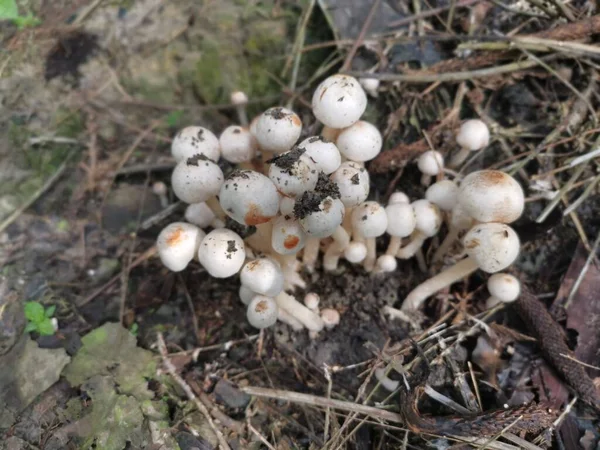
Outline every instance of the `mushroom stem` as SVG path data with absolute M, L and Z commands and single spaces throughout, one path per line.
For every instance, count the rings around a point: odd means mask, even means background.
M 391 236 L 388 247 L 385 253 L 387 255 L 393 256 L 396 257 L 396 255 L 400 249 L 402 242 L 402 237 L 396 236 Z
M 323 320 L 316 314 L 296 300 L 293 296 L 283 292 L 282 292 L 276 296 L 275 299 L 279 307 L 287 311 L 295 319 L 301 323 L 307 328 L 312 331 L 321 331 L 324 326 Z
M 313 272 L 318 257 L 320 246 L 320 238 L 309 237 L 306 241 L 305 246 L 303 250 L 303 258 L 302 262 L 309 272 Z
M 247 128 L 249 123 L 245 105 L 236 105 L 236 110 L 238 117 L 239 122 L 241 126 Z
M 429 186 L 431 183 L 432 177 L 431 175 L 423 174 L 422 173 L 421 180 L 421 184 L 424 186 Z
M 401 259 L 408 259 L 414 256 L 415 254 L 422 246 L 427 237 L 425 234 L 419 231 L 415 231 L 412 236 L 408 244 L 398 250 L 396 256 Z
M 416 251 L 415 255 L 419 269 L 422 273 L 427 273 L 428 270 L 425 258 L 421 247 Z
M 341 224 L 331 236 L 334 240 L 325 253 L 323 261 L 323 264 L 326 271 L 332 271 L 337 269 L 339 259 L 350 242 L 350 236 L 344 227 Z
M 376 238 L 366 238 L 365 242 L 367 249 L 367 254 L 365 259 L 363 263 L 363 266 L 367 272 L 371 272 L 374 269 L 376 261 Z
M 449 167 L 454 168 L 456 168 L 463 164 L 464 162 L 467 158 L 470 152 L 471 151 L 467 148 L 461 148 L 458 153 L 457 153 L 453 156 L 449 165 Z
M 476 262 L 472 257 L 467 257 L 449 268 L 422 283 L 411 291 L 404 301 L 401 308 L 403 311 L 417 310 L 426 299 L 430 296 L 442 289 L 469 275 L 479 268 Z
M 295 331 L 299 331 L 305 328 L 304 327 L 303 324 L 295 318 L 289 313 L 280 306 L 278 309 L 278 320 L 290 326 Z
M 497 305 L 501 303 L 503 303 L 501 299 L 492 295 L 486 300 L 485 305 L 486 309 L 490 309 Z

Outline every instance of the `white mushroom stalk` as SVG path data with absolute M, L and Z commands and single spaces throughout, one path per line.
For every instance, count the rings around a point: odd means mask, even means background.
M 284 292 L 282 292 L 275 297 L 278 306 L 286 311 L 295 319 L 304 325 L 308 330 L 318 332 L 322 330 L 324 326 L 324 322 L 319 315 L 315 313 L 299 302 L 291 295 Z
M 171 152 L 176 162 L 179 162 L 193 157 L 198 154 L 202 154 L 207 158 L 214 162 L 218 162 L 220 155 L 220 147 L 219 140 L 212 132 L 205 128 L 197 126 L 192 126 L 181 129 L 173 139 L 171 147 Z
M 490 273 L 498 272 L 510 266 L 518 256 L 520 244 L 519 239 L 515 231 L 507 225 L 496 223 L 485 223 L 474 226 L 465 236 L 463 240 L 464 247 L 468 256 L 454 265 L 424 282 L 411 291 L 402 304 L 402 310 L 417 310 L 428 297 L 459 280 L 468 276 L 477 269 Z
M 315 91 L 312 98 L 312 107 L 313 113 L 318 120 L 326 126 L 335 129 L 339 129 L 348 127 L 358 121 L 366 109 L 367 103 L 367 98 L 365 93 L 359 82 L 354 78 L 350 76 L 337 74 L 329 77 L 320 84 Z
M 488 279 L 487 286 L 490 296 L 486 301 L 485 305 L 488 310 L 500 303 L 510 303 L 517 300 L 521 291 L 521 286 L 519 280 L 512 275 L 503 273 L 495 273 Z
M 436 235 L 441 227 L 442 221 L 441 213 L 438 207 L 427 200 L 417 200 L 411 204 L 415 214 L 416 221 L 415 230 L 412 234 L 410 241 L 403 247 L 398 250 L 397 257 L 401 259 L 407 259 L 413 257 L 422 246 L 425 240 Z
M 237 233 L 225 228 L 220 228 L 212 231 L 205 236 L 200 245 L 198 251 L 198 259 L 200 263 L 207 271 L 212 276 L 216 278 L 226 278 L 234 275 L 238 273 L 244 263 L 246 254 L 243 240 Z
M 444 159 L 441 153 L 433 150 L 424 152 L 420 155 L 417 161 L 417 165 L 422 174 L 421 182 L 424 186 L 428 186 L 431 182 L 431 178 L 443 172 L 444 164 Z
M 239 124 L 244 127 L 248 127 L 248 117 L 246 111 L 246 106 L 248 103 L 248 98 L 246 94 L 242 91 L 235 91 L 231 93 L 230 98 L 231 103 L 235 106 L 238 117 Z
M 478 119 L 472 119 L 464 122 L 461 126 L 456 137 L 456 141 L 461 148 L 457 154 L 451 159 L 450 167 L 455 168 L 460 166 L 467 158 L 470 152 L 480 150 L 489 144 L 490 134 L 488 127 L 484 122 Z
M 206 234 L 196 226 L 188 223 L 180 222 L 175 222 L 164 228 L 160 233 L 157 239 L 157 249 L 160 260 L 169 270 L 176 272 L 183 271 L 194 258 L 202 240 Z
M 367 201 L 354 208 L 352 212 L 352 225 L 354 231 L 364 238 L 365 243 L 367 250 L 367 254 L 363 264 L 367 272 L 373 271 L 376 261 L 376 238 L 384 234 L 388 225 L 388 221 L 385 209 L 379 203 L 372 201 Z
M 256 126 L 256 131 L 255 136 L 262 150 L 275 153 L 282 153 L 291 149 L 299 138 L 302 127 L 302 123 L 299 117 L 292 111 L 286 108 L 280 107 L 275 107 L 269 109 L 259 116 Z

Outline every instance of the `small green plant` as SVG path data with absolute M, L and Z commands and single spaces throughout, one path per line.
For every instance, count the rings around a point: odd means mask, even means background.
M 55 332 L 54 326 L 51 319 L 57 307 L 53 305 L 47 308 L 38 302 L 30 301 L 25 303 L 24 309 L 25 317 L 29 320 L 24 332 L 30 332 L 35 331 L 42 335 L 53 335 Z
M 16 0 L 0 0 L 0 20 L 11 20 L 18 28 L 22 28 L 34 26 L 38 25 L 41 21 L 35 17 L 30 13 L 25 16 L 20 15 L 17 7 Z

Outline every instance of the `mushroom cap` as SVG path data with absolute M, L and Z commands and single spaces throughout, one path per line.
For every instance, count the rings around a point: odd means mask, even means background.
M 417 222 L 416 215 L 412 205 L 408 203 L 390 203 L 385 209 L 387 217 L 387 226 L 386 231 L 389 235 L 397 237 L 408 237 L 415 229 Z
M 255 136 L 260 146 L 263 150 L 277 153 L 282 153 L 291 149 L 299 138 L 302 128 L 302 123 L 299 117 L 292 111 L 286 108 L 280 107 L 274 107 L 268 109 L 260 115 L 256 125 L 256 129 Z
M 255 137 L 251 134 L 249 130 L 240 126 L 228 126 L 220 135 L 219 140 L 222 158 L 227 161 L 236 164 L 250 161 L 255 156 L 258 149 L 258 144 Z
M 377 268 L 383 272 L 392 272 L 396 270 L 397 266 L 397 261 L 395 257 L 391 255 L 384 254 L 379 257 L 376 264 Z
M 463 122 L 456 137 L 457 143 L 463 148 L 473 151 L 480 150 L 489 144 L 490 134 L 488 127 L 484 122 L 478 119 L 472 119 Z
M 198 154 L 202 154 L 214 162 L 218 162 L 220 155 L 220 148 L 219 141 L 215 135 L 209 130 L 203 127 L 197 126 L 189 126 L 179 131 L 173 139 L 171 147 L 172 155 L 177 163 Z
M 305 150 L 300 147 L 295 147 L 291 150 L 283 153 L 270 160 L 269 177 L 280 193 L 287 196 L 294 197 L 298 196 L 306 191 L 314 189 L 318 180 L 319 173 L 314 163 L 309 157 L 305 155 Z
M 518 279 L 512 275 L 504 273 L 495 273 L 487 280 L 487 287 L 490 294 L 503 302 L 510 302 L 514 301 L 519 297 L 521 289 L 520 283 Z
M 227 215 L 239 223 L 250 226 L 265 223 L 269 221 L 276 216 L 279 209 L 279 194 L 273 182 L 267 177 L 258 172 L 247 170 L 238 170 L 230 174 L 225 181 L 222 186 L 219 193 L 219 200 L 222 208 Z
M 340 315 L 338 311 L 332 308 L 325 308 L 321 310 L 321 318 L 326 328 L 332 328 L 339 324 L 340 320 Z
M 233 91 L 230 96 L 230 100 L 232 104 L 237 106 L 242 105 L 246 105 L 248 102 L 248 97 L 246 93 L 242 91 Z
M 258 329 L 263 329 L 272 326 L 277 322 L 278 312 L 278 306 L 275 300 L 272 298 L 260 295 L 256 295 L 249 304 L 247 310 L 247 319 L 250 325 Z
M 294 254 L 301 250 L 304 246 L 306 241 L 306 234 L 297 220 L 292 217 L 280 216 L 273 220 L 273 224 L 271 238 L 271 243 L 273 248 L 277 253 L 285 255 L 290 254 Z
M 363 77 L 358 80 L 363 88 L 369 95 L 373 97 L 377 97 L 378 95 L 378 89 L 380 85 L 380 80 L 375 78 L 374 78 Z
M 200 244 L 206 234 L 196 226 L 185 222 L 176 222 L 169 225 L 162 230 L 158 236 L 157 241 L 157 249 L 160 260 L 168 269 L 174 272 L 178 272 L 184 270 L 192 259 L 193 259 Z
M 442 223 L 442 216 L 438 207 L 434 204 L 424 199 L 415 201 L 411 204 L 414 210 L 416 219 L 416 230 L 417 230 L 429 237 L 435 236 L 438 232 Z
M 155 195 L 162 196 L 167 195 L 168 191 L 167 187 L 165 183 L 161 181 L 157 181 L 152 184 L 152 191 Z
M 425 197 L 432 203 L 437 205 L 442 211 L 451 211 L 456 206 L 457 202 L 459 189 L 457 184 L 450 180 L 441 180 L 430 185 L 426 191 Z
M 304 299 L 304 303 L 306 307 L 312 310 L 317 310 L 320 302 L 320 298 L 319 295 L 313 292 L 310 292 L 305 295 Z
M 512 264 L 518 256 L 520 247 L 520 242 L 517 234 L 511 227 L 505 224 L 497 223 L 482 223 L 471 228 L 463 238 L 463 245 L 468 255 L 473 258 L 481 270 L 490 273 L 494 273 L 503 270 Z
M 338 169 L 341 163 L 341 155 L 338 149 L 334 143 L 325 140 L 319 136 L 313 136 L 302 141 L 302 142 L 297 146 L 306 150 L 305 155 L 312 159 L 316 166 L 317 170 L 321 171 L 328 175 Z
M 434 150 L 430 150 L 421 154 L 418 159 L 417 164 L 419 169 L 423 174 L 431 176 L 435 176 L 443 170 L 444 166 L 444 159 L 441 153 Z
M 512 223 L 520 217 L 524 209 L 524 193 L 519 183 L 511 176 L 503 172 L 494 170 L 480 170 L 467 175 L 461 183 L 458 196 L 458 203 L 468 215 L 480 222 Z
M 365 201 L 368 196 L 370 188 L 370 179 L 367 169 L 352 161 L 348 161 L 341 164 L 337 170 L 331 174 L 331 180 L 339 186 L 340 195 L 340 199 L 346 207 L 353 207 Z
M 367 104 L 367 98 L 365 93 L 359 82 L 355 78 L 345 75 L 337 74 L 327 78 L 319 84 L 312 97 L 312 107 L 313 113 L 317 119 L 325 125 L 332 128 L 345 128 L 351 125 L 360 119 L 366 108 Z
M 321 238 L 331 236 L 338 226 L 340 226 L 343 220 L 345 212 L 344 204 L 339 199 L 328 196 L 320 201 L 316 207 L 298 220 L 305 233 L 312 237 Z M 298 199 L 296 205 L 303 199 Z
M 385 208 L 377 202 L 373 201 L 368 201 L 363 203 L 362 203 L 353 209 L 351 218 L 353 230 L 357 232 L 362 236 L 366 238 L 374 238 L 384 234 L 388 225 L 388 220 Z
M 368 122 L 360 120 L 341 131 L 336 140 L 336 144 L 341 154 L 352 161 L 363 162 L 368 161 L 374 158 L 380 153 L 383 143 L 381 133 L 375 126 Z
M 248 305 L 251 301 L 257 294 L 245 285 L 241 284 L 238 292 L 239 294 L 240 300 L 241 300 L 243 304 Z
M 283 273 L 279 264 L 269 258 L 260 258 L 248 262 L 244 265 L 240 273 L 240 277 L 241 283 L 256 293 L 270 297 L 274 297 L 280 293 L 283 289 L 284 281 Z
M 403 203 L 410 203 L 410 199 L 409 198 L 405 193 L 401 192 L 395 192 L 390 195 L 388 202 L 388 204 Z
M 353 241 L 345 248 L 344 253 L 344 258 L 351 263 L 359 263 L 363 261 L 366 257 L 367 253 L 367 249 L 366 245 L 362 242 Z
M 205 228 L 211 225 L 211 224 L 215 218 L 215 215 L 211 208 L 204 202 L 197 203 L 191 204 L 186 208 L 184 216 L 187 221 L 201 228 Z
M 244 263 L 246 254 L 243 240 L 237 233 L 225 228 L 221 228 L 212 231 L 206 235 L 202 241 L 198 250 L 198 260 L 211 276 L 217 278 L 227 278 L 237 273 Z
M 281 215 L 285 216 L 289 216 L 293 217 L 294 215 L 294 211 L 293 213 L 295 202 L 295 198 L 283 196 L 281 196 L 280 200 L 280 204 L 279 208 Z
M 203 155 L 197 154 L 195 156 L 179 161 L 172 172 L 171 183 L 174 194 L 182 201 L 190 204 L 203 202 L 217 194 L 223 183 L 224 176 L 218 165 Z

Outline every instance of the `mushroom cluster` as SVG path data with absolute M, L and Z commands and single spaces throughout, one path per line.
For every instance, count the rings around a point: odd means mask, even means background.
M 370 178 L 364 164 L 378 155 L 382 148 L 382 135 L 375 126 L 361 119 L 367 105 L 367 97 L 358 80 L 346 75 L 335 75 L 326 79 L 317 87 L 312 99 L 312 112 L 323 125 L 321 136 L 302 137 L 302 121 L 298 115 L 284 107 L 271 107 L 248 123 L 245 108 L 248 99 L 238 91 L 231 96 L 241 123 L 224 129 L 219 138 L 205 128 L 195 126 L 184 128 L 173 139 L 172 154 L 177 163 L 171 178 L 171 189 L 179 199 L 189 204 L 184 216 L 188 223 L 178 222 L 168 225 L 158 236 L 157 249 L 163 264 L 172 271 L 182 271 L 195 258 L 213 278 L 226 278 L 239 274 L 241 285 L 238 296 L 246 306 L 248 322 L 256 328 L 270 327 L 278 320 L 297 330 L 306 328 L 314 334 L 339 322 L 339 313 L 330 309 L 318 310 L 318 300 L 308 295 L 303 304 L 294 297 L 293 290 L 307 287 L 299 269 L 315 270 L 321 253 L 323 270 L 337 271 L 340 259 L 363 266 L 367 272 L 382 273 L 397 270 L 397 258 L 423 257 L 421 249 L 425 241 L 439 233 L 445 218 L 448 224 L 447 238 L 436 252 L 442 257 L 462 232 L 470 228 L 464 243 L 470 257 L 458 264 L 461 274 L 478 267 L 491 272 L 504 269 L 507 261 L 516 256 L 515 251 L 494 250 L 494 261 L 503 260 L 502 264 L 484 262 L 475 241 L 490 246 L 496 245 L 498 233 L 507 233 L 518 248 L 518 238 L 506 224 L 518 217 L 523 208 L 510 212 L 504 192 L 493 179 L 495 172 L 481 177 L 481 171 L 467 176 L 459 187 L 454 181 L 444 180 L 444 158 L 436 151 L 427 152 L 417 161 L 426 185 L 434 175 L 439 180 L 427 188 L 426 198 L 411 202 L 403 193 L 394 193 L 386 206 L 369 200 Z M 416 308 L 440 283 L 417 288 L 405 303 L 405 308 Z M 377 255 L 376 238 L 389 234 L 389 244 L 384 254 Z M 220 158 L 238 166 L 225 175 L 219 162 Z M 517 185 L 508 175 L 497 172 Z

